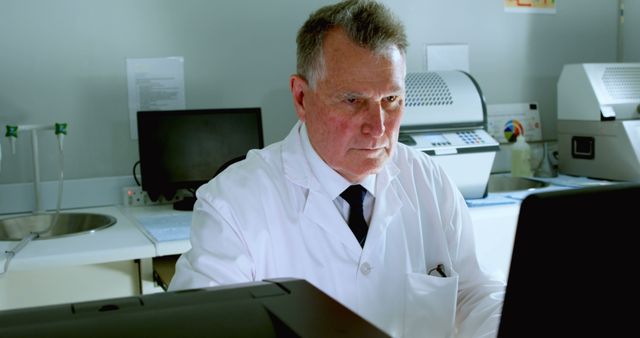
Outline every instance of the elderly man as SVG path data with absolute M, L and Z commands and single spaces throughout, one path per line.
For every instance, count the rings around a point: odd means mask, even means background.
M 354 0 L 323 7 L 310 16 L 298 33 L 298 71 L 289 80 L 298 121 L 285 140 L 248 153 L 246 160 L 236 163 L 198 190 L 191 233 L 192 249 L 179 259 L 170 289 L 192 288 L 291 276 L 305 279 L 393 336 L 447 337 L 452 336 L 484 336 L 494 334 L 499 320 L 503 283 L 491 280 L 480 269 L 476 258 L 470 216 L 462 196 L 443 171 L 425 154 L 398 143 L 399 128 L 404 109 L 405 52 L 407 44 L 403 26 L 384 6 L 375 2 Z

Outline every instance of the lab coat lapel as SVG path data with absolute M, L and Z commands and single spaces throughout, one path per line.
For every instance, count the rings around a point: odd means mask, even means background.
M 385 234 L 388 228 L 392 223 L 397 225 L 401 222 L 399 213 L 404 204 L 401 198 L 402 191 L 397 190 L 402 188 L 398 185 L 394 185 L 393 182 L 399 171 L 391 160 L 378 175 L 376 183 L 376 194 L 373 212 L 365 246 L 365 251 L 376 250 L 375 248 Z
M 348 225 L 341 215 L 333 202 L 329 197 L 322 193 L 310 191 L 305 205 L 304 212 L 305 217 L 313 223 L 321 227 L 333 237 L 342 243 L 352 254 L 354 259 L 358 260 L 362 250 L 360 246 Z
M 304 218 L 314 225 L 319 226 L 333 237 L 342 242 L 357 261 L 362 251 L 362 250 L 355 237 L 344 220 L 330 197 L 325 191 L 312 173 L 311 169 L 306 161 L 299 160 L 304 156 L 299 130 L 302 123 L 298 122 L 284 141 L 282 155 L 283 164 L 285 175 L 291 182 L 304 188 L 308 189 L 303 212 Z

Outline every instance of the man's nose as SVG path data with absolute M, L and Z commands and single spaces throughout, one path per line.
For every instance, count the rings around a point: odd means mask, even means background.
M 371 103 L 368 107 L 362 129 L 363 134 L 372 135 L 370 136 L 379 137 L 383 135 L 385 131 L 385 127 L 384 123 L 385 117 L 385 112 L 380 103 Z

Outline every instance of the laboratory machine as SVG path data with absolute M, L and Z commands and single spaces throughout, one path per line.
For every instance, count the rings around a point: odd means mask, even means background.
M 612 180 L 629 181 L 640 181 L 640 63 L 602 63 L 598 64 L 569 64 L 564 66 L 558 82 L 558 133 L 559 171 L 565 174 Z
M 481 198 L 487 195 L 487 184 L 496 153 L 499 149 L 499 144 L 487 131 L 487 115 L 486 104 L 479 85 L 470 74 L 460 71 L 438 71 L 434 72 L 408 73 L 406 77 L 406 96 L 404 117 L 401 123 L 399 141 L 426 153 L 432 157 L 434 161 L 440 165 L 454 182 L 465 198 Z

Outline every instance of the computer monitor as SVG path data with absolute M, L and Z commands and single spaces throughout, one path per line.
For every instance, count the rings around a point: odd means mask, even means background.
M 155 202 L 161 195 L 170 201 L 178 190 L 185 189 L 192 191 L 212 179 L 219 168 L 232 159 L 243 156 L 251 149 L 263 147 L 263 134 L 260 108 L 230 108 L 224 109 L 173 110 L 169 111 L 138 111 L 137 117 L 140 164 L 142 187 Z M 173 204 L 180 209 L 190 209 L 195 199 L 193 198 L 182 204 Z
M 636 278 L 638 239 L 635 235 L 636 226 L 640 225 L 638 207 L 640 200 L 640 184 L 616 184 L 608 186 L 549 192 L 529 195 L 521 204 L 498 337 L 581 337 L 585 336 L 606 337 L 621 337 L 637 330 L 635 311 L 631 310 L 638 302 Z
M 258 338 L 267 337 L 353 337 L 382 338 L 390 337 L 378 328 L 304 280 L 296 279 L 276 279 L 266 281 L 128 297 L 0 311 L 0 337 L 6 338 L 17 337 L 152 337 L 156 338 L 171 337 L 244 337 Z

